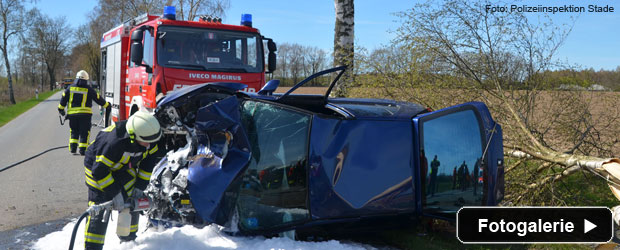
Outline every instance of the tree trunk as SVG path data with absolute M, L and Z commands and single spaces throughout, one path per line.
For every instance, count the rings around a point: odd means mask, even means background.
M 50 90 L 53 90 L 53 88 L 55 84 L 55 71 L 52 67 L 48 66 L 46 67 L 49 78 Z
M 9 93 L 9 96 L 11 104 L 16 104 L 14 93 L 12 80 L 11 73 L 10 65 L 8 57 L 7 52 L 6 50 L 2 50 L 7 74 Z M 5 44 L 4 48 L 6 48 L 6 41 Z
M 345 65 L 348 69 L 335 87 L 334 94 L 337 97 L 345 97 L 347 92 L 347 87 L 351 85 L 354 79 L 353 69 L 354 61 L 354 0 L 335 0 L 335 10 L 336 16 L 334 38 L 334 66 L 340 66 Z

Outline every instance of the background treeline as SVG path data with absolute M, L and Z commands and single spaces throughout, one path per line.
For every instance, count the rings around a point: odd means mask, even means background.
M 118 25 L 123 21 L 146 12 L 159 14 L 165 3 L 183 7 L 184 1 L 147 1 L 129 0 L 130 4 L 107 0 L 99 0 L 98 5 L 89 13 L 87 23 L 73 28 L 64 17 L 51 18 L 35 8 L 27 10 L 21 1 L 11 0 L 1 0 L 5 18 L 0 18 L 0 28 L 5 23 L 10 36 L 6 36 L 6 60 L 0 60 L 0 105 L 6 105 L 10 103 L 8 82 L 11 82 L 17 100 L 33 97 L 35 88 L 41 90 L 51 89 L 64 78 L 73 78 L 77 71 L 84 69 L 90 73 L 92 81 L 100 78 L 100 44 L 102 33 Z M 397 39 L 387 45 L 370 50 L 363 48 L 356 48 L 354 71 L 357 75 L 353 86 L 369 86 L 368 81 L 393 81 L 397 84 L 415 86 L 420 84 L 407 76 L 427 74 L 436 76 L 426 79 L 445 78 L 442 74 L 451 70 L 446 63 L 418 53 L 410 47 L 402 46 L 402 42 Z M 313 46 L 309 46 L 278 40 L 278 57 L 277 70 L 266 79 L 281 79 L 281 86 L 290 86 L 319 71 L 333 66 L 332 52 Z M 598 70 L 575 67 L 559 70 L 548 69 L 534 74 L 545 79 L 544 89 L 575 89 L 620 91 L 620 66 L 613 70 Z M 200 14 L 206 14 L 223 16 L 230 3 L 225 0 L 211 0 L 207 1 L 197 1 L 199 8 L 188 8 L 176 7 L 182 19 L 191 19 Z M 529 88 L 518 76 L 512 80 L 501 83 L 512 89 L 525 89 Z M 326 86 L 329 82 L 329 78 L 312 80 L 307 86 Z M 506 55 L 508 62 L 516 62 L 514 56 Z M 452 73 L 452 81 L 462 81 Z M 386 78 L 375 78 L 380 73 Z
M 596 71 L 592 68 L 585 70 L 565 70 L 544 72 L 555 82 L 553 87 L 562 88 L 569 86 L 573 86 L 593 90 L 605 90 L 620 91 L 620 65 L 614 70 L 600 70 Z
M 320 71 L 331 67 L 331 53 L 314 46 L 306 46 L 295 43 L 282 42 L 278 44 L 277 59 L 277 69 L 270 77 L 273 79 L 280 79 L 280 86 L 291 86 L 307 77 Z M 323 79 L 315 79 L 305 85 L 306 86 L 323 86 L 329 83 Z
M 99 0 L 96 7 L 87 14 L 87 22 L 76 27 L 72 27 L 65 17 L 52 18 L 36 8 L 36 1 L 32 2 L 34 7 L 28 10 L 25 2 L 18 0 L 0 0 L 0 35 L 0 53 L 3 58 L 0 62 L 0 107 L 33 97 L 35 89 L 48 90 L 55 88 L 57 82 L 61 82 L 63 78 L 74 78 L 76 72 L 83 69 L 89 72 L 91 80 L 98 81 L 100 74 L 100 42 L 103 33 L 129 19 L 145 13 L 150 13 L 155 16 L 161 13 L 165 5 L 173 5 L 177 7 L 177 20 L 193 20 L 200 15 L 207 15 L 224 17 L 224 12 L 230 5 L 229 0 L 197 0 L 193 1 L 175 0 L 162 1 L 148 0 L 127 0 L 123 1 L 107 0 Z

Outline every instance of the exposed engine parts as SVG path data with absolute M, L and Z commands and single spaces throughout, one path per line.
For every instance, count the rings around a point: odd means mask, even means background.
M 162 219 L 168 222 L 175 222 L 179 224 L 201 224 L 196 221 L 196 213 L 190 201 L 189 195 L 187 191 L 187 176 L 188 172 L 187 165 L 187 158 L 190 153 L 191 143 L 188 143 L 185 147 L 173 152 L 169 152 L 167 156 L 155 167 L 150 183 L 145 192 L 151 198 L 153 203 L 152 207 L 148 212 L 149 218 L 161 220 Z
M 168 106 L 164 109 L 157 112 L 165 137 L 168 154 L 154 167 L 149 186 L 144 192 L 152 199 L 152 205 L 147 213 L 152 223 L 164 223 L 166 227 L 191 224 L 196 225 L 205 225 L 202 219 L 196 214 L 196 210 L 191 202 L 188 190 L 188 181 L 189 167 L 193 162 L 203 159 L 220 166 L 228 151 L 233 135 L 227 131 L 198 131 L 194 123 L 197 105 L 205 105 L 204 96 L 193 98 L 197 100 L 203 99 L 198 103 L 191 103 L 180 106 Z M 209 97 L 207 103 L 212 103 L 221 98 Z

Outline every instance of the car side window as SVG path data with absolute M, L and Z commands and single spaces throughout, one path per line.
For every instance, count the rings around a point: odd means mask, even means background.
M 306 172 L 310 115 L 302 112 L 268 103 L 247 100 L 242 106 L 242 123 L 248 134 L 252 152 L 252 156 L 248 168 L 242 176 L 242 182 L 237 203 L 240 218 L 239 223 L 240 227 L 251 230 L 259 230 L 301 221 L 309 219 L 309 207 L 307 203 L 307 187 Z
M 482 155 L 484 142 L 481 132 L 481 125 L 473 110 L 465 110 L 458 112 L 450 113 L 427 120 L 421 122 L 421 134 L 423 143 L 420 154 L 420 162 L 422 174 L 422 187 L 424 195 L 423 204 L 423 209 L 427 212 L 455 213 L 460 207 L 470 205 L 481 205 L 483 198 L 483 174 Z

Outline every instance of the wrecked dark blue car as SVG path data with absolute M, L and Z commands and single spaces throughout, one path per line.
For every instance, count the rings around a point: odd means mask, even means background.
M 233 233 L 271 235 L 287 231 L 299 235 L 353 230 L 366 227 L 375 228 L 403 218 L 416 219 L 425 216 L 453 220 L 459 207 L 495 205 L 502 199 L 504 191 L 502 139 L 501 127 L 493 121 L 484 103 L 471 102 L 431 112 L 418 104 L 375 99 L 328 98 L 330 92 L 345 68 L 334 68 L 314 75 L 298 84 L 285 94 L 271 94 L 278 83 L 271 82 L 258 93 L 237 92 L 246 86 L 238 83 L 212 83 L 193 86 L 169 93 L 159 104 L 156 114 L 165 132 L 165 144 L 170 151 L 154 170 L 147 192 L 155 204 L 147 213 L 153 222 L 171 225 L 204 225 L 215 222 Z M 294 91 L 312 78 L 331 73 L 334 79 L 325 95 L 293 95 Z

